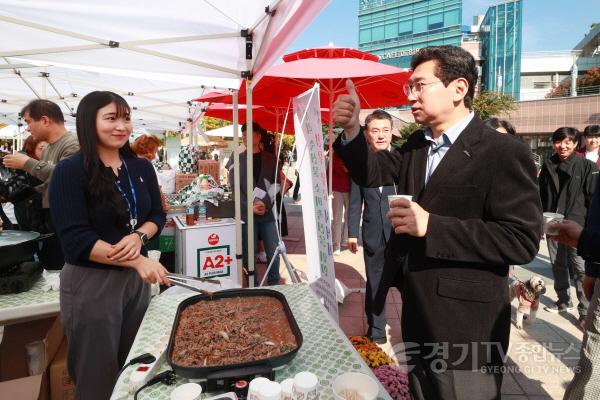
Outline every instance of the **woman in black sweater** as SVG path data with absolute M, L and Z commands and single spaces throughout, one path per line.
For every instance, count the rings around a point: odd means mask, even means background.
M 167 284 L 166 269 L 158 262 L 146 257 L 145 242 L 161 230 L 165 222 L 156 175 L 150 163 L 146 160 L 135 156 L 128 143 L 132 130 L 129 106 L 123 98 L 113 92 L 96 92 L 88 93 L 81 101 L 77 110 L 76 126 L 81 152 L 59 163 L 53 173 L 49 194 L 51 215 L 67 261 L 61 273 L 60 297 L 62 321 L 68 340 L 68 370 L 76 385 L 76 399 L 109 399 L 119 370 L 124 363 L 150 300 L 149 283 L 157 282 Z

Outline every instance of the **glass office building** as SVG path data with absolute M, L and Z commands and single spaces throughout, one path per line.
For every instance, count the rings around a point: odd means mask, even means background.
M 432 45 L 451 45 L 460 46 L 462 35 L 461 25 L 462 15 L 462 0 L 360 0 L 359 7 L 359 49 L 365 51 L 379 55 L 382 63 L 388 64 L 400 67 L 410 67 L 410 61 L 413 54 L 420 48 Z
M 481 52 L 482 62 L 481 86 L 483 90 L 507 93 L 519 101 L 520 85 L 522 28 L 522 0 L 508 0 L 489 7 L 480 28 Z

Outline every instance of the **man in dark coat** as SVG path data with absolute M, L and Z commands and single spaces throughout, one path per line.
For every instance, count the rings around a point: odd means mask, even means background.
M 596 191 L 593 196 L 584 227 L 572 220 L 566 220 L 557 225 L 557 235 L 550 238 L 566 246 L 577 248 L 577 252 L 586 260 L 583 288 L 584 295 L 589 302 L 588 312 L 584 325 L 584 335 L 580 353 L 580 357 L 573 380 L 566 389 L 564 399 L 572 400 L 579 399 L 595 399 L 600 398 L 600 254 L 600 206 L 600 192 Z M 598 186 L 599 177 L 596 182 Z
M 387 342 L 385 304 L 389 288 L 395 286 L 394 281 L 397 272 L 395 268 L 385 268 L 384 251 L 392 230 L 390 221 L 386 215 L 389 210 L 387 195 L 396 194 L 395 185 L 372 188 L 359 186 L 352 180 L 348 216 L 348 249 L 354 253 L 358 250 L 358 237 L 360 221 L 362 214 L 362 233 L 363 253 L 367 280 L 366 284 L 365 311 L 367 317 L 368 327 L 367 336 L 377 343 L 382 344 Z M 392 116 L 383 110 L 376 110 L 365 118 L 365 134 L 371 151 L 390 151 L 392 135 Z
M 421 48 L 412 59 L 413 72 L 405 88 L 415 121 L 427 127 L 411 135 L 401 148 L 392 152 L 369 152 L 358 121 L 359 100 L 352 82 L 347 83 L 349 95 L 340 95 L 334 105 L 334 121 L 345 129 L 334 145 L 358 184 L 373 187 L 397 183 L 398 193 L 412 195 L 414 201 L 393 200 L 389 214 L 395 233 L 386 246 L 386 260 L 402 271 L 402 333 L 405 342 L 411 392 L 415 399 L 494 399 L 500 397 L 503 367 L 508 347 L 511 312 L 507 290 L 509 264 L 527 264 L 537 254 L 542 226 L 541 206 L 536 181 L 536 170 L 526 145 L 486 127 L 471 111 L 477 72 L 473 57 L 463 49 L 452 45 Z
M 562 214 L 565 218 L 577 222 L 580 226 L 584 224 L 587 213 L 595 187 L 598 169 L 592 161 L 577 156 L 574 152 L 577 145 L 578 132 L 575 128 L 561 127 L 554 132 L 552 138 L 555 154 L 543 163 L 539 178 L 539 187 L 543 211 Z M 579 303 L 577 307 L 580 317 L 580 321 L 584 322 L 587 312 L 588 302 L 583 293 L 583 285 L 585 270 L 583 258 L 577 254 L 577 249 L 548 239 L 548 246 L 554 281 L 554 287 L 558 297 L 557 301 L 545 310 L 552 312 L 564 312 L 573 309 L 570 293 L 570 271 L 572 271 Z

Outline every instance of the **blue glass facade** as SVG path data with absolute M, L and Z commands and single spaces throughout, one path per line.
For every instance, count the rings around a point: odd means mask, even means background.
M 360 0 L 359 7 L 359 49 L 365 51 L 379 55 L 382 63 L 388 64 L 400 67 L 410 67 L 410 61 L 413 54 L 420 48 L 432 45 L 461 45 L 462 0 Z
M 482 90 L 501 92 L 508 94 L 519 100 L 520 86 L 522 29 L 522 0 L 508 0 L 502 3 L 492 6 L 488 9 L 480 28 L 482 66 L 482 73 L 481 78 Z

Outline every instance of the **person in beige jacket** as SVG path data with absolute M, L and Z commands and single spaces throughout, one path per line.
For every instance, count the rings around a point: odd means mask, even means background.
M 32 101 L 21 110 L 21 114 L 28 127 L 29 132 L 38 140 L 49 143 L 44 149 L 39 161 L 22 153 L 4 156 L 4 165 L 10 168 L 23 170 L 43 182 L 35 188 L 42 194 L 43 220 L 42 233 L 54 233 L 54 227 L 50 216 L 48 200 L 48 190 L 53 170 L 58 162 L 74 154 L 79 152 L 79 144 L 77 138 L 66 130 L 64 123 L 64 116 L 59 106 L 51 101 L 42 99 L 37 99 Z M 44 241 L 40 255 L 40 261 L 45 268 L 57 269 L 62 267 L 64 263 L 64 257 L 57 238 L 53 236 Z

